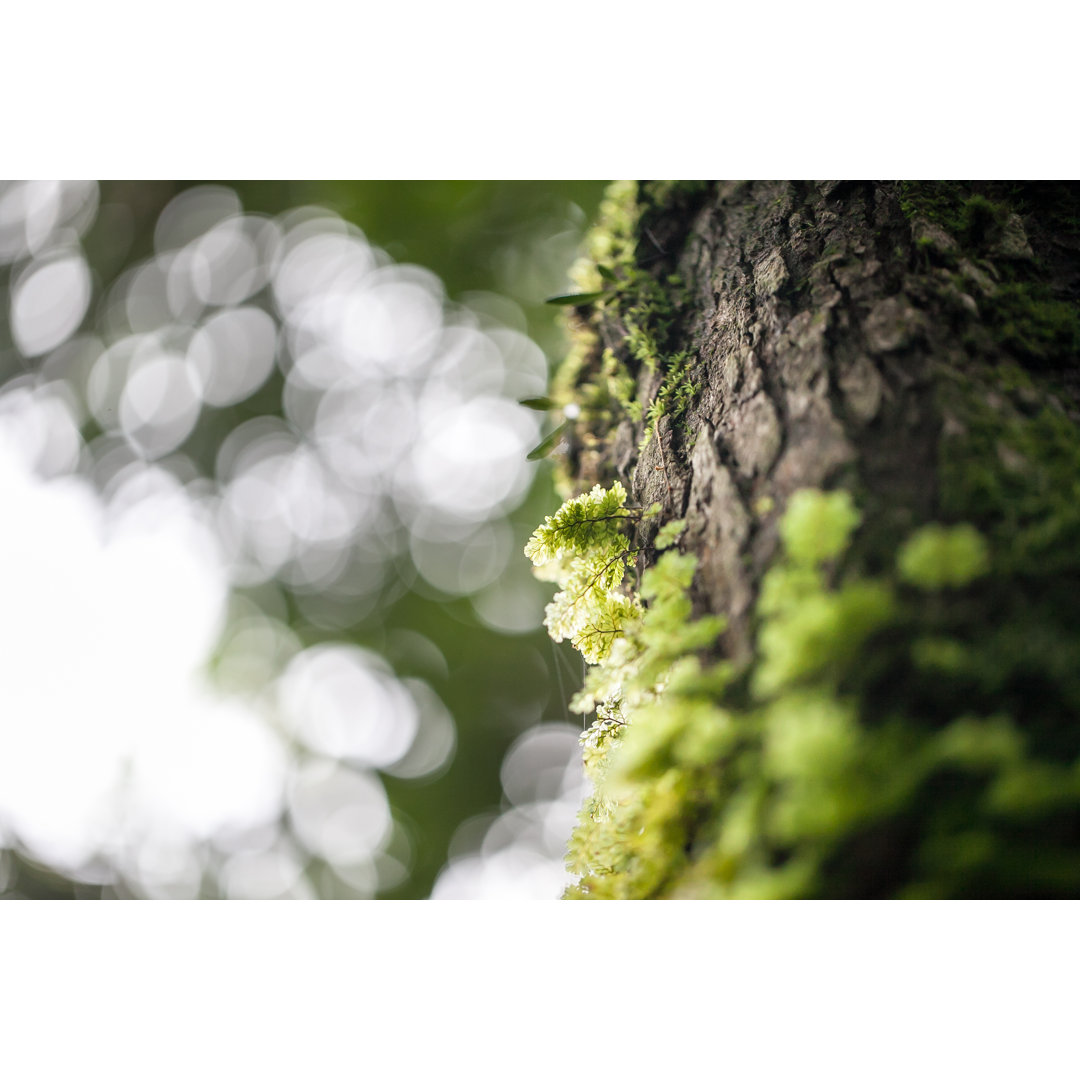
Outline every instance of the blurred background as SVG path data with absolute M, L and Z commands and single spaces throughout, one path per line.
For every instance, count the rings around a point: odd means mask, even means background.
M 576 652 L 553 645 L 540 625 L 551 588 L 533 580 L 521 551 L 530 532 L 556 505 L 548 465 L 525 460 L 550 423 L 516 401 L 544 393 L 563 340 L 546 297 L 559 292 L 604 187 L 600 182 L 10 182 L 0 185 L 0 568 L 4 613 L 0 626 L 0 895 L 9 898 L 556 898 L 564 887 L 563 850 L 582 797 L 577 718 L 564 707 L 582 672 Z

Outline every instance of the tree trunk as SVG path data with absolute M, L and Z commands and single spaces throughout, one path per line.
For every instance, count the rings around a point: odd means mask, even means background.
M 709 649 L 693 642 L 694 678 L 654 678 L 646 688 L 627 671 L 585 742 L 596 786 L 570 848 L 578 896 L 1070 897 L 1080 895 L 1080 308 L 1080 185 L 1051 184 L 820 182 L 625 185 L 613 191 L 578 283 L 599 297 L 572 308 L 573 350 L 556 383 L 556 399 L 581 409 L 561 473 L 567 496 L 621 481 L 633 506 L 659 505 L 658 517 L 627 510 L 639 578 L 660 560 L 653 541 L 664 522 L 685 518 L 678 551 L 695 559 L 691 616 L 724 616 L 724 630 Z M 637 658 L 648 657 L 648 631 L 627 631 Z M 661 619 L 646 578 L 643 626 Z M 666 672 L 690 670 L 674 646 L 667 655 Z

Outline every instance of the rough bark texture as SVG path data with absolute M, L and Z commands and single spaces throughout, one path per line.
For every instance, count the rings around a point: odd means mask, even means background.
M 1080 661 L 1080 517 L 1073 511 L 1080 451 L 1077 408 L 1080 278 L 1080 194 L 1074 185 L 771 182 L 639 187 L 632 261 L 672 301 L 656 337 L 667 354 L 688 352 L 686 368 L 641 362 L 626 342 L 634 321 L 619 300 L 576 310 L 580 346 L 561 393 L 585 407 L 566 465 L 566 485 L 577 492 L 619 478 L 640 506 L 662 503 L 661 521 L 638 525 L 639 573 L 657 560 L 650 543 L 662 521 L 686 517 L 681 550 L 699 560 L 692 591 L 696 612 L 723 614 L 728 625 L 716 652 L 747 673 L 758 660 L 756 607 L 764 574 L 782 557 L 778 526 L 793 494 L 802 489 L 847 489 L 862 513 L 862 525 L 832 581 L 894 575 L 900 542 L 928 522 L 970 523 L 989 539 L 994 572 L 970 587 L 927 596 L 896 585 L 907 608 L 837 679 L 837 693 L 856 703 L 862 732 L 891 718 L 930 740 L 963 716 L 1008 717 L 1024 763 L 931 768 L 896 805 L 853 816 L 826 837 L 772 839 L 758 863 L 778 869 L 813 848 L 813 867 L 787 895 L 1080 895 L 1080 685 L 1070 667 Z M 715 855 L 728 803 L 745 785 L 698 803 L 699 822 L 686 828 L 679 858 L 644 889 L 618 895 L 735 895 L 740 872 Z M 647 410 L 674 371 L 694 392 L 681 416 L 661 415 L 646 443 Z M 969 659 L 955 664 L 910 661 L 928 635 L 958 642 Z M 598 391 L 616 361 L 623 380 L 633 380 L 638 412 Z M 995 795 L 1011 785 L 1033 789 L 1028 801 Z M 583 894 L 601 894 L 595 869 Z M 715 764 L 716 777 L 733 768 L 731 757 Z M 756 827 L 769 834 L 771 818 L 764 811 Z M 786 779 L 761 782 L 783 792 Z
M 678 333 L 697 359 L 701 395 L 689 412 L 684 432 L 662 419 L 659 436 L 641 454 L 623 452 L 617 459 L 617 472 L 639 503 L 665 502 L 689 521 L 690 549 L 700 554 L 702 602 L 709 610 L 726 613 L 731 621 L 728 646 L 735 656 L 748 656 L 749 615 L 758 580 L 777 552 L 776 521 L 788 497 L 799 488 L 844 485 L 860 491 L 864 512 L 886 541 L 937 515 L 939 441 L 946 420 L 932 390 L 935 365 L 966 368 L 976 359 L 988 365 L 1032 359 L 989 334 L 974 347 L 968 332 L 981 324 L 977 296 L 994 290 L 997 273 L 970 265 L 971 280 L 956 283 L 954 271 L 934 265 L 932 252 L 960 250 L 945 230 L 914 211 L 911 220 L 903 213 L 899 183 L 720 183 L 697 207 L 649 208 L 643 219 L 645 261 L 661 245 L 666 257 L 652 260 L 652 272 L 675 271 L 691 284 Z M 1061 298 L 1075 301 L 1080 254 L 1073 240 L 1030 221 L 1044 259 L 1054 266 Z M 615 442 L 633 448 L 641 438 L 641 426 L 626 421 Z M 1017 230 L 1015 255 L 1027 263 L 1034 255 L 1024 233 Z M 647 374 L 640 392 L 648 399 L 658 378 Z M 618 327 L 606 330 L 605 338 L 617 340 Z

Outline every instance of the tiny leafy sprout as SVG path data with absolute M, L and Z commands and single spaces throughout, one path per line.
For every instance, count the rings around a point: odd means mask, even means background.
M 551 297 L 546 299 L 545 303 L 550 305 L 565 306 L 578 306 L 593 303 L 608 294 L 602 290 L 595 292 L 560 295 Z
M 558 295 L 549 298 L 544 302 L 552 305 L 569 306 L 583 306 L 612 295 L 612 291 L 605 287 L 598 291 L 573 294 Z M 622 283 L 612 268 L 607 266 L 598 264 L 596 268 L 599 275 L 607 285 L 615 286 L 613 291 L 617 291 Z
M 548 455 L 569 430 L 571 422 L 580 416 L 580 407 L 573 402 L 563 407 L 564 422 L 559 425 L 535 447 L 526 455 L 528 460 L 538 460 Z M 522 406 L 540 411 L 549 411 L 556 408 L 556 403 L 547 397 L 523 398 L 518 403 Z
M 571 421 L 567 420 L 562 423 L 530 451 L 526 456 L 529 461 L 539 460 L 547 456 L 558 443 L 570 427 Z
M 531 398 L 519 399 L 518 404 L 527 408 L 539 411 L 551 411 L 557 407 L 555 402 L 550 397 L 533 397 Z M 580 414 L 580 407 L 573 402 L 563 407 L 562 412 L 566 419 L 577 419 Z

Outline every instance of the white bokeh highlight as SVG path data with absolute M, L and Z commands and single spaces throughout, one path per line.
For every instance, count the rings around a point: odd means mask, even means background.
M 588 787 L 581 766 L 580 729 L 569 724 L 551 723 L 534 726 L 517 739 L 506 755 L 501 772 L 504 795 L 509 808 L 491 820 L 465 821 L 451 845 L 451 859 L 433 887 L 432 899 L 542 900 L 557 899 L 574 879 L 565 868 L 566 846 Z
M 11 314 L 11 331 L 16 346 L 24 356 L 34 357 L 53 349 L 68 339 L 79 327 L 88 309 L 91 296 L 90 270 L 80 252 L 70 252 L 35 261 L 23 274 L 12 289 Z

